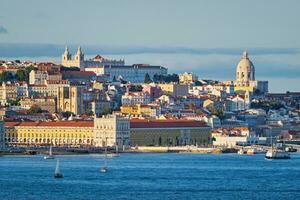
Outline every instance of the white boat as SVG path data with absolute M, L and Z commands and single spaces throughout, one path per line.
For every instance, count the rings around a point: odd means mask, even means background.
M 290 154 L 287 152 L 281 150 L 273 149 L 273 145 L 272 138 L 271 136 L 271 149 L 267 151 L 266 155 L 265 156 L 266 159 L 290 159 Z
M 50 146 L 49 153 L 49 155 L 45 156 L 44 155 L 44 159 L 54 159 L 54 157 L 52 151 L 52 146 Z
M 101 167 L 100 172 L 102 173 L 106 173 L 108 171 L 107 162 L 107 146 L 105 148 L 105 152 L 104 165 Z M 107 144 L 107 142 L 105 143 Z
M 241 149 L 238 151 L 239 152 L 237 153 L 242 155 L 247 153 L 247 151 L 243 149 Z
M 290 159 L 290 154 L 288 152 L 276 150 L 270 149 L 272 150 L 268 150 L 265 157 L 267 159 Z
M 59 159 L 57 159 L 55 171 L 54 176 L 56 178 L 63 178 L 63 176 L 61 172 L 60 173 L 59 163 Z

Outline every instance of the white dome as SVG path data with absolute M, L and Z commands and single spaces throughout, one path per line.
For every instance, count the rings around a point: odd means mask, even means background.
M 244 51 L 242 58 L 238 64 L 236 70 L 236 80 L 239 82 L 243 82 L 245 83 L 250 81 L 255 80 L 255 69 L 253 64 L 250 60 L 248 56 L 248 55 L 247 51 Z

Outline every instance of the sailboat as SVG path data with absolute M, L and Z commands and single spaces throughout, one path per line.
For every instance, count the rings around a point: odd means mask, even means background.
M 273 145 L 272 138 L 271 136 L 271 149 L 267 151 L 266 155 L 265 156 L 266 159 L 290 159 L 290 154 L 287 152 L 281 150 L 273 149 Z
M 57 159 L 55 171 L 54 176 L 56 178 L 63 178 L 63 176 L 61 172 L 60 173 L 59 163 L 59 159 Z
M 54 159 L 54 157 L 52 151 L 52 146 L 50 146 L 49 153 L 49 155 L 45 156 L 44 155 L 44 159 Z
M 105 156 L 104 161 L 104 165 L 101 167 L 100 172 L 105 173 L 108 171 L 107 162 L 107 146 L 106 144 L 105 151 Z

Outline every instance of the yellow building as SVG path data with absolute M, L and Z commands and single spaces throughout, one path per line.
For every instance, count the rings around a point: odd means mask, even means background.
M 211 128 L 204 123 L 200 121 L 190 120 L 180 120 L 176 119 L 168 120 L 150 120 L 132 119 L 130 123 L 130 138 L 132 146 L 138 145 L 139 146 L 174 146 L 197 145 L 206 145 L 210 144 L 211 138 Z
M 180 83 L 185 84 L 192 84 L 194 82 L 198 81 L 198 76 L 194 75 L 193 73 L 189 73 L 185 72 L 186 73 L 179 74 L 179 79 Z
M 146 105 L 136 104 L 134 105 L 124 105 L 120 107 L 121 111 L 121 113 L 126 115 L 143 116 L 156 116 L 160 114 L 160 111 L 157 106 Z
M 59 121 L 57 122 L 5 122 L 5 141 L 7 145 L 12 146 L 47 146 L 51 145 L 56 146 L 89 146 L 93 145 L 93 129 L 94 125 L 93 121 Z

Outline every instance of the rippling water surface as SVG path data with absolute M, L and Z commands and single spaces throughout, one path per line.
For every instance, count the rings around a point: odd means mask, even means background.
M 269 161 L 264 159 L 264 155 L 256 155 L 252 156 L 232 154 L 209 155 L 193 154 L 160 154 L 144 153 L 142 154 L 123 154 L 119 157 L 108 158 L 109 172 L 105 174 L 99 173 L 99 169 L 103 163 L 103 156 L 97 155 L 59 156 L 63 179 L 53 179 L 56 160 L 43 160 L 43 156 L 39 155 L 33 156 L 6 156 L 0 157 L 0 199 L 126 199 L 300 199 L 300 153 L 292 154 L 292 160 L 277 160 Z

